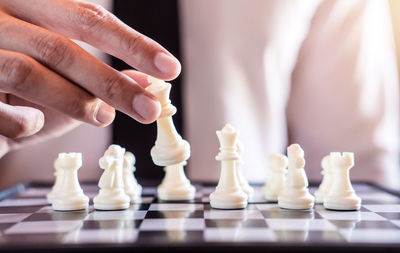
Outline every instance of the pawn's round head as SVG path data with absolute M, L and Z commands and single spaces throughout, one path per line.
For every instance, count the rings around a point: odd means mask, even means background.
M 111 145 L 110 145 L 106 151 L 105 150 L 104 156 L 111 156 L 117 159 L 124 157 L 125 149 L 118 145 L 114 144 Z
M 271 170 L 278 171 L 284 171 L 285 169 L 288 165 L 288 160 L 286 156 L 281 154 L 273 154 L 269 156 L 269 168 L 270 166 Z

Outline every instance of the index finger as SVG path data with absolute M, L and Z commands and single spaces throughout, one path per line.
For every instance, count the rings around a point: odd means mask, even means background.
M 55 0 L 51 1 L 45 0 L 31 0 L 28 5 L 26 0 L 18 0 L 8 1 L 0 0 L 0 5 L 13 15 L 56 32 L 60 33 L 68 37 L 86 42 L 116 57 L 121 59 L 131 66 L 138 70 L 163 80 L 170 80 L 176 78 L 179 74 L 181 70 L 181 66 L 178 60 L 164 48 L 156 42 L 126 25 L 116 17 L 101 6 L 81 1 L 75 1 Z

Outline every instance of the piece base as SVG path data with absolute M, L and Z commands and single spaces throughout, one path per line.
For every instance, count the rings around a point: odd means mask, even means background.
M 191 184 L 189 187 L 174 189 L 169 189 L 166 187 L 158 187 L 157 191 L 158 197 L 160 200 L 169 201 L 181 201 L 179 200 L 185 201 L 194 199 L 195 195 L 195 189 Z
M 66 200 L 60 201 L 62 200 L 53 199 L 52 205 L 52 209 L 58 211 L 68 211 L 81 210 L 88 209 L 89 200 L 88 198 L 86 199 L 82 198 L 81 200 Z

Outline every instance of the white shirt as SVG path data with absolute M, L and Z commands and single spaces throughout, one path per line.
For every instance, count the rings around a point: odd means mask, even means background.
M 310 180 L 320 180 L 320 160 L 331 151 L 346 151 L 355 152 L 356 164 L 351 173 L 352 180 L 367 180 L 395 187 L 400 185 L 398 162 L 399 146 L 399 115 L 398 86 L 395 57 L 395 52 L 387 2 L 378 0 L 366 1 L 340 1 L 246 0 L 180 1 L 184 55 L 183 61 L 185 129 L 192 148 L 189 173 L 191 180 L 216 181 L 219 175 L 219 166 L 215 159 L 219 146 L 215 132 L 228 122 L 238 130 L 245 147 L 244 160 L 245 174 L 251 182 L 264 182 L 268 176 L 267 159 L 269 154 L 285 152 L 286 146 L 291 143 L 299 143 L 305 151 L 306 171 Z

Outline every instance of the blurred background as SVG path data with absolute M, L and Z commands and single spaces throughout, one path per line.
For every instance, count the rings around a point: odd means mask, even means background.
M 45 181 L 50 182 L 54 181 L 53 170 L 53 162 L 59 152 L 82 152 L 84 161 L 83 166 L 79 172 L 80 181 L 97 181 L 102 172 L 98 165 L 98 161 L 109 144 L 114 143 L 122 145 L 137 156 L 136 175 L 139 181 L 144 180 L 151 180 L 160 181 L 163 175 L 163 170 L 152 163 L 150 155 L 150 150 L 154 143 L 156 136 L 156 124 L 142 125 L 119 112 L 113 125 L 105 128 L 98 128 L 85 124 L 59 138 L 12 152 L 0 159 L 0 190 L 20 182 L 35 181 Z M 177 0 L 160 1 L 154 0 L 132 1 L 115 0 L 115 1 L 100 0 L 96 1 L 116 14 L 120 19 L 140 32 L 154 39 L 164 46 L 179 59 L 182 60 L 182 53 L 180 47 L 180 19 L 178 10 L 179 4 Z M 185 131 L 183 118 L 185 107 L 182 101 L 182 79 L 185 75 L 185 69 L 183 69 L 181 76 L 172 82 L 173 86 L 171 97 L 172 103 L 179 109 L 173 119 L 178 132 L 185 136 Z M 400 0 L 389 0 L 391 17 L 396 44 L 398 64 L 400 62 Z M 119 70 L 130 68 L 120 60 L 104 55 L 86 44 L 78 42 L 82 47 Z M 203 159 L 214 159 L 214 157 L 207 157 Z M 190 171 L 190 163 L 186 170 Z

